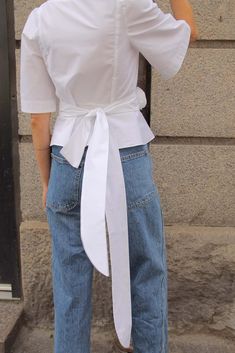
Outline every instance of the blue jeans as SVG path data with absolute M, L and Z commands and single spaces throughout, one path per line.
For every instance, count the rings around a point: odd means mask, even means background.
M 119 149 L 123 168 L 127 198 L 131 285 L 132 307 L 132 342 L 135 353 L 168 353 L 167 272 L 166 250 L 163 215 L 158 190 L 153 178 L 152 160 L 148 144 Z M 53 293 L 55 320 L 54 324 L 55 328 L 54 353 L 90 353 L 90 341 L 92 312 L 92 289 L 93 267 L 83 248 L 80 236 L 80 205 L 81 189 L 85 159 L 88 146 L 86 146 L 79 168 L 72 167 L 60 153 L 61 146 L 53 144 L 51 153 L 52 161 L 46 204 L 46 212 L 52 240 L 52 265 Z

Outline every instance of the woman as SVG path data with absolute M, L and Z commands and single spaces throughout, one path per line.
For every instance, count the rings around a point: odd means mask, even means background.
M 163 218 L 159 194 L 153 179 L 151 158 L 148 143 L 155 137 L 140 111 L 147 104 L 144 92 L 137 86 L 139 52 L 140 51 L 165 80 L 173 77 L 179 70 L 185 57 L 190 40 L 195 40 L 197 35 L 190 5 L 186 0 L 170 1 L 176 18 L 169 13 L 163 13 L 153 0 L 116 0 L 108 1 L 48 0 L 30 13 L 23 30 L 21 40 L 21 110 L 31 114 L 33 144 L 41 176 L 43 191 L 42 200 L 52 235 L 52 258 L 53 292 L 55 315 L 55 353 L 90 353 L 90 344 L 92 279 L 94 267 L 106 276 L 110 276 L 108 251 L 110 251 L 114 324 L 120 344 L 128 349 L 132 338 L 134 353 L 166 353 L 168 349 L 167 324 L 167 270 Z M 51 113 L 55 111 L 59 110 L 51 138 L 49 126 Z M 106 237 L 106 225 L 108 234 L 109 248 Z

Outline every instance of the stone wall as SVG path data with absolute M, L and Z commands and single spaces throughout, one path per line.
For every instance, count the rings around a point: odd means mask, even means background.
M 212 332 L 235 339 L 235 259 L 234 255 L 235 247 L 235 139 L 235 101 L 234 97 L 235 69 L 234 41 L 235 37 L 235 3 L 231 0 L 193 0 L 192 3 L 200 34 L 199 41 L 191 44 L 181 70 L 173 79 L 163 81 L 156 70 L 152 70 L 151 114 L 151 127 L 156 136 L 150 147 L 153 159 L 154 177 L 160 193 L 164 217 L 168 256 L 169 286 L 169 329 L 175 333 L 192 332 Z M 45 326 L 52 325 L 53 320 L 50 263 L 50 236 L 44 212 L 41 206 L 41 188 L 39 174 L 34 156 L 31 136 L 29 115 L 21 113 L 19 105 L 19 127 L 21 174 L 21 209 L 22 213 L 21 236 L 21 252 L 25 309 L 29 324 Z M 95 272 L 93 297 L 94 305 L 94 322 L 101 325 L 112 321 L 110 280 Z M 15 0 L 15 13 L 16 39 L 20 39 L 22 27 L 30 11 L 42 1 Z M 158 3 L 164 12 L 171 12 L 168 1 L 159 0 Z M 18 80 L 19 86 L 19 48 L 16 52 Z M 140 83 L 144 79 L 140 75 Z M 51 123 L 53 127 L 54 118 Z
M 196 331 L 203 332 L 209 331 L 235 338 L 235 315 L 234 311 L 235 301 L 235 265 L 234 261 L 235 217 L 235 103 L 234 95 L 235 81 L 235 2 L 227 0 L 197 0 L 192 3 L 201 38 L 196 42 L 191 43 L 186 57 L 180 70 L 174 78 L 166 81 L 162 80 L 159 74 L 153 68 L 152 77 L 151 106 L 151 126 L 156 137 L 151 146 L 154 163 L 154 175 L 160 193 L 166 228 L 169 274 L 169 317 L 171 330 L 179 333 Z M 169 2 L 159 0 L 158 5 L 166 12 L 170 12 Z

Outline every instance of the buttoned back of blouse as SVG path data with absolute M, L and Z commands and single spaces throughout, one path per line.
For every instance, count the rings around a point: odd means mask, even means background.
M 153 0 L 48 0 L 40 6 L 33 9 L 29 15 L 22 32 L 21 42 L 20 91 L 21 111 L 29 113 L 57 112 L 50 145 L 56 144 L 64 147 L 60 151 L 73 167 L 78 167 L 85 147 L 88 145 L 83 178 L 81 198 L 81 237 L 85 251 L 96 269 L 109 277 L 108 254 L 105 220 L 108 228 L 112 277 L 112 293 L 114 322 L 118 338 L 124 347 L 129 347 L 132 321 L 131 308 L 127 213 L 125 186 L 119 152 L 119 148 L 144 144 L 150 141 L 155 137 L 140 111 L 146 104 L 145 93 L 137 86 L 139 57 L 140 52 L 165 80 L 173 77 L 180 69 L 189 45 L 191 29 L 185 20 L 177 20 L 169 13 L 164 13 Z

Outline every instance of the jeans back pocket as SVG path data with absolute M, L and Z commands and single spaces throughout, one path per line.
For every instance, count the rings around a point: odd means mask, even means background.
M 153 179 L 152 165 L 152 161 L 150 153 L 147 144 L 143 145 L 139 145 L 126 148 L 120 150 L 120 154 L 125 182 L 127 202 L 127 205 L 129 209 L 137 207 L 141 207 L 145 205 L 158 195 L 158 191 L 155 183 Z
M 80 165 L 76 168 L 71 165 L 63 156 L 60 152 L 61 146 L 57 145 L 53 145 L 51 155 L 51 165 L 46 202 L 46 208 L 50 208 L 56 211 L 62 212 L 66 212 L 76 207 L 80 202 L 81 186 L 86 150 L 88 149 L 85 149 Z

